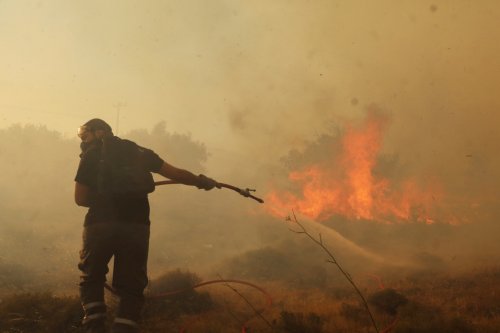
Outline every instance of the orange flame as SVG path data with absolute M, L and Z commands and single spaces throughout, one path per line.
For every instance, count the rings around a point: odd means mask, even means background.
M 386 178 L 377 176 L 373 173 L 382 144 L 382 135 L 387 123 L 387 119 L 372 111 L 360 127 L 348 126 L 341 141 L 341 152 L 339 158 L 330 161 L 327 166 L 319 165 L 312 165 L 300 171 L 293 171 L 288 175 L 291 181 L 300 185 L 302 195 L 298 196 L 289 192 L 281 192 L 273 191 L 267 195 L 268 209 L 275 215 L 283 216 L 292 209 L 308 217 L 319 220 L 324 220 L 335 215 L 353 219 L 373 220 L 382 222 L 403 221 L 418 221 L 430 224 L 435 222 L 431 215 L 436 206 L 436 202 L 442 198 L 442 192 L 439 185 L 435 183 L 427 186 L 423 189 L 415 180 L 409 179 L 396 185 Z

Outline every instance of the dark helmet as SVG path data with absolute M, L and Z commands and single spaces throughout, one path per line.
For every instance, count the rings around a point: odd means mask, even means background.
M 86 122 L 83 126 L 86 126 L 88 129 L 93 130 L 103 130 L 107 131 L 112 132 L 112 129 L 110 125 L 103 120 L 98 118 L 94 118 Z
M 86 123 L 79 127 L 78 132 L 78 136 L 81 137 L 84 133 L 89 132 L 93 132 L 97 130 L 104 130 L 107 134 L 112 134 L 112 129 L 110 125 L 103 120 L 98 118 L 94 118 L 86 122 Z

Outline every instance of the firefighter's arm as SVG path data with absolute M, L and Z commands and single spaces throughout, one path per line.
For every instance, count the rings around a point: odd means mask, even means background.
M 180 183 L 187 185 L 195 186 L 201 189 L 209 190 L 215 187 L 220 188 L 220 185 L 214 180 L 203 175 L 196 176 L 191 172 L 187 170 L 178 168 L 169 164 L 164 162 L 158 173 L 165 177 Z
M 91 192 L 90 188 L 86 185 L 82 184 L 78 182 L 75 182 L 75 192 L 74 196 L 75 202 L 78 206 L 87 207 L 91 206 L 90 205 L 91 197 Z

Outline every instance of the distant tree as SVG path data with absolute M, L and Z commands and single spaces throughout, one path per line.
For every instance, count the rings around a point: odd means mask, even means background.
M 196 173 L 204 171 L 204 164 L 209 156 L 205 144 L 194 141 L 189 134 L 170 133 L 166 131 L 166 124 L 164 120 L 155 125 L 150 132 L 144 129 L 134 130 L 122 136 L 136 142 L 140 145 L 152 149 L 168 162 L 176 166 L 191 170 Z
M 48 208 L 54 205 L 60 205 L 61 199 L 72 194 L 72 186 L 69 186 L 74 176 L 74 171 L 78 163 L 78 142 L 74 139 L 66 139 L 59 133 L 48 129 L 44 126 L 24 125 L 14 125 L 8 128 L 0 130 L 0 153 L 2 160 L 0 167 L 0 182 L 2 186 L 0 201 L 4 206 L 28 208 L 33 206 Z
M 22 125 L 17 124 L 4 129 L 0 129 L 0 153 L 2 160 L 0 167 L 0 182 L 2 186 L 0 193 L 0 204 L 6 208 L 20 208 L 27 210 L 34 208 L 55 211 L 61 210 L 61 204 L 72 204 L 73 181 L 79 160 L 79 141 L 75 138 L 67 139 L 59 132 L 48 129 L 44 126 Z M 160 122 L 151 131 L 143 130 L 134 130 L 122 137 L 136 141 L 140 145 L 153 149 L 163 158 L 175 165 L 201 173 L 204 169 L 203 163 L 208 159 L 208 153 L 204 144 L 193 141 L 190 136 L 186 134 L 168 133 L 165 129 L 165 122 Z

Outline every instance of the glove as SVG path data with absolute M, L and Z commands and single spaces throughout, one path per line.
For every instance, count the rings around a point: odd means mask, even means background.
M 212 189 L 215 187 L 220 188 L 220 185 L 214 180 L 202 174 L 201 173 L 198 177 L 198 184 L 195 186 L 199 189 L 203 189 L 207 191 Z

